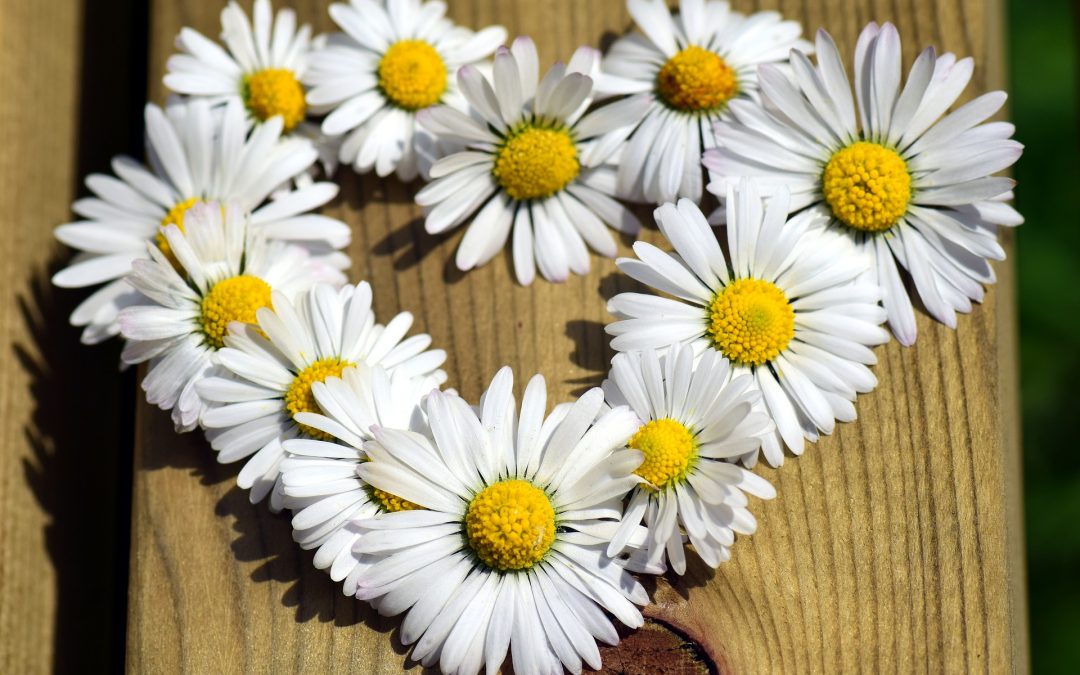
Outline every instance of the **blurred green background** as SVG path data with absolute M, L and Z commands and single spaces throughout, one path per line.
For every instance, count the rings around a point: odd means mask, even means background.
M 1072 433 L 1071 422 L 1080 420 L 1080 393 L 1071 386 L 1080 380 L 1080 294 L 1072 292 L 1065 283 L 1080 275 L 1080 218 L 1070 199 L 1080 194 L 1080 138 L 1078 134 L 1078 32 L 1077 6 L 1069 0 L 1011 0 L 1008 5 L 1011 113 L 1026 151 L 1014 171 L 1019 183 L 1016 202 L 1027 221 L 1018 233 L 1019 306 L 1026 520 L 1032 664 L 1036 673 L 1080 673 L 1080 447 Z

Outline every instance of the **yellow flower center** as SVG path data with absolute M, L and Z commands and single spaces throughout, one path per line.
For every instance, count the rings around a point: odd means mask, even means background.
M 312 385 L 317 382 L 322 382 L 331 377 L 340 377 L 344 369 L 355 365 L 354 363 L 333 357 L 316 360 L 295 376 L 285 395 L 285 407 L 294 419 L 297 414 L 302 412 L 322 414 L 322 409 L 318 406 L 312 391 Z M 298 424 L 299 430 L 312 437 L 326 441 L 333 440 L 330 435 L 322 431 L 303 424 Z
M 691 432 L 682 424 L 670 418 L 661 418 L 649 422 L 640 428 L 629 441 L 629 447 L 641 451 L 644 455 L 644 461 L 635 472 L 658 489 L 663 489 L 684 479 L 697 456 L 697 445 Z
M 823 194 L 835 217 L 852 228 L 868 232 L 881 232 L 890 229 L 906 211 L 911 195 L 911 177 L 904 161 L 895 150 L 870 142 L 858 141 L 836 152 L 827 163 L 822 176 Z
M 243 95 L 246 106 L 252 114 L 262 122 L 280 115 L 283 119 L 283 131 L 290 132 L 304 119 L 307 109 L 303 87 L 293 72 L 282 68 L 268 68 L 243 76 Z
M 441 56 L 427 41 L 409 39 L 394 43 L 384 54 L 378 66 L 378 84 L 388 99 L 399 107 L 413 111 L 429 107 L 439 102 L 447 87 L 447 68 Z
M 200 202 L 199 198 L 192 197 L 177 203 L 171 208 L 161 222 L 161 227 L 164 228 L 171 224 L 175 224 L 183 233 L 184 229 L 184 218 L 187 211 L 196 204 Z
M 372 488 L 372 494 L 379 503 L 384 511 L 389 512 L 394 512 L 412 510 L 422 510 L 424 507 L 377 488 Z
M 196 204 L 201 202 L 198 198 L 190 198 L 175 204 L 168 212 L 161 222 L 160 228 L 164 228 L 171 224 L 177 226 L 181 232 L 184 232 L 184 218 L 187 211 Z M 155 243 L 176 270 L 180 271 L 181 267 L 161 229 L 155 236 Z
M 495 178 L 509 196 L 518 201 L 545 198 L 557 193 L 578 176 L 580 169 L 576 146 L 566 130 L 559 128 L 541 128 L 526 124 L 513 132 L 497 150 L 493 172 Z
M 727 286 L 714 297 L 709 307 L 709 322 L 706 331 L 717 349 L 732 362 L 743 365 L 762 365 L 777 357 L 788 345 L 794 335 L 794 311 L 784 294 L 778 287 L 767 281 L 747 278 L 735 281 Z
M 229 324 L 235 321 L 252 324 L 256 322 L 256 311 L 261 308 L 271 306 L 271 288 L 266 282 L 257 277 L 249 275 L 239 275 L 217 282 L 203 298 L 201 304 L 201 325 L 207 341 L 214 349 L 221 349 L 224 345 L 223 339 L 227 332 Z
M 678 110 L 696 112 L 713 111 L 722 107 L 738 93 L 738 83 L 735 71 L 717 54 L 697 46 L 689 46 L 671 57 L 660 70 L 657 77 L 657 93 L 669 106 Z
M 465 519 L 465 531 L 469 545 L 481 561 L 490 568 L 502 571 L 514 571 L 530 568 L 542 559 L 554 542 L 556 526 L 554 509 L 544 491 L 525 480 L 512 479 L 494 483 L 476 495 L 468 506 Z

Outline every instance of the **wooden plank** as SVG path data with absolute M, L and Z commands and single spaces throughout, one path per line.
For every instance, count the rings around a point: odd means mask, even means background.
M 760 532 L 736 544 L 732 561 L 714 574 L 699 564 L 674 585 L 656 581 L 653 631 L 675 630 L 677 644 L 688 638 L 704 661 L 722 672 L 1027 671 L 1018 504 L 1012 267 L 999 266 L 1006 286 L 951 331 L 918 316 L 919 343 L 906 350 L 893 343 L 880 350 L 879 390 L 859 400 L 859 419 L 777 470 L 759 469 L 778 486 L 779 498 L 756 506 Z M 138 410 L 128 662 L 131 671 L 329 670 L 336 672 L 393 672 L 416 666 L 395 638 L 395 620 L 381 619 L 310 567 L 311 556 L 294 548 L 286 518 L 252 506 L 233 484 L 235 468 L 218 466 L 200 438 L 175 438 L 164 415 L 143 405 Z M 412 198 L 418 186 L 344 172 L 339 174 L 344 195 L 329 211 L 354 226 L 353 278 L 372 281 L 380 316 L 407 309 L 449 354 L 450 384 L 474 400 L 499 365 L 514 364 L 521 383 L 532 371 L 547 374 L 551 396 L 564 399 L 601 380 L 610 356 L 602 329 L 608 318 L 601 296 L 626 287 L 610 261 L 593 258 L 593 272 L 558 286 L 539 281 L 528 289 L 515 285 L 505 258 L 464 276 L 453 270 L 452 256 L 461 235 L 427 237 Z M 847 54 L 867 20 L 894 20 L 903 36 L 906 63 L 926 44 L 976 57 L 978 68 L 968 98 L 1001 83 L 999 6 L 976 0 L 913 0 L 903 3 L 850 0 L 785 2 L 735 2 L 741 11 L 772 7 L 803 21 L 808 33 L 826 25 Z M 458 1 L 450 9 L 455 20 L 475 26 L 496 22 L 536 38 L 544 63 L 567 58 L 578 44 L 602 44 L 631 25 L 621 0 Z M 175 34 L 183 23 L 215 35 L 220 2 L 184 0 L 154 6 L 151 72 L 153 92 L 161 98 L 160 74 Z M 607 657 L 614 668 L 645 672 L 656 654 L 693 653 L 641 633 Z M 297 9 L 320 30 L 331 27 L 319 2 L 301 2 Z M 655 228 L 643 236 L 658 241 Z
M 129 0 L 95 2 L 95 12 L 83 13 L 81 3 L 64 0 L 0 0 L 0 87 L 6 94 L 0 104 L 0 263 L 0 420 L 0 579 L 0 673 L 106 671 L 122 664 L 126 590 L 132 377 L 117 377 L 119 345 L 90 349 L 79 346 L 79 331 L 68 325 L 68 316 L 84 293 L 51 288 L 49 277 L 67 263 L 70 253 L 52 238 L 53 226 L 71 219 L 70 202 L 80 192 L 83 173 L 107 169 L 112 154 L 138 151 L 142 141 L 138 125 L 144 90 L 145 25 L 133 30 L 143 13 Z M 106 29 L 113 39 L 104 42 L 99 37 Z
M 6 0 L 0 5 L 0 47 L 7 56 L 0 61 L 0 87 L 11 94 L 0 100 L 0 141 L 5 149 L 0 155 L 0 233 L 0 278 L 6 290 L 0 308 L 2 343 L 0 350 L 0 415 L 4 421 L 0 453 L 0 598 L 0 669 L 9 672 L 44 672 L 52 655 L 58 576 L 50 563 L 46 530 L 50 515 L 25 477 L 29 465 L 36 474 L 42 469 L 35 437 L 26 433 L 35 427 L 35 400 L 27 395 L 35 376 L 23 365 L 40 359 L 33 328 L 24 321 L 17 297 L 27 300 L 34 285 L 47 287 L 44 271 L 52 249 L 49 225 L 64 219 L 68 207 L 63 197 L 53 200 L 55 193 L 69 194 L 73 183 L 77 53 L 53 54 L 40 61 L 34 45 L 77 40 L 79 12 L 61 2 L 35 3 Z M 33 83 L 49 77 L 58 85 L 49 92 L 33 92 Z M 45 119 L 52 128 L 37 125 Z M 28 358 L 23 361 L 18 350 L 23 350 Z M 31 96 L 38 100 L 28 106 Z

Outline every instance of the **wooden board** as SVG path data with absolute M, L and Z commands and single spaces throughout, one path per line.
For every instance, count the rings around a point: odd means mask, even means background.
M 652 633 L 637 635 L 606 660 L 621 672 L 654 672 L 656 657 L 692 672 L 710 668 L 722 672 L 1027 671 L 1019 501 L 1011 265 L 1002 265 L 1000 286 L 953 332 L 920 315 L 918 346 L 906 350 L 893 343 L 880 350 L 879 391 L 858 401 L 859 419 L 778 470 L 759 470 L 778 486 L 779 498 L 757 506 L 759 533 L 736 543 L 731 563 L 714 573 L 694 565 L 684 580 L 655 583 Z M 250 505 L 234 484 L 235 467 L 220 467 L 198 436 L 174 437 L 165 415 L 141 404 L 137 417 L 127 668 L 135 672 L 320 671 L 378 673 L 417 667 L 395 638 L 396 620 L 379 618 L 311 567 L 311 556 L 292 545 L 287 518 Z M 354 226 L 353 279 L 371 280 L 380 316 L 407 309 L 449 354 L 450 385 L 475 400 L 495 370 L 506 362 L 516 366 L 519 386 L 534 371 L 546 374 L 552 396 L 562 400 L 600 381 L 608 363 L 603 297 L 627 286 L 610 261 L 593 258 L 593 272 L 562 285 L 516 286 L 505 257 L 464 276 L 453 269 L 452 256 L 461 234 L 427 237 L 412 198 L 418 186 L 340 173 L 343 195 L 329 211 Z M 978 67 L 969 97 L 1001 83 L 1000 7 L 977 0 L 887 2 L 831 0 L 827 2 L 735 3 L 742 11 L 771 7 L 803 21 L 808 34 L 825 24 L 848 54 L 861 27 L 870 19 L 895 21 L 901 31 L 907 64 L 926 43 L 976 58 Z M 631 25 L 621 0 L 456 0 L 450 10 L 456 20 L 476 27 L 496 22 L 536 38 L 544 64 L 567 58 L 578 44 L 604 44 Z M 216 36 L 221 3 L 216 0 L 156 2 L 151 23 L 151 93 L 160 100 L 162 67 L 182 24 Z M 319 29 L 331 28 L 322 3 L 303 1 L 296 8 Z M 643 236 L 656 242 L 655 228 Z
M 79 331 L 68 325 L 68 316 L 84 293 L 51 288 L 49 279 L 71 256 L 52 236 L 53 227 L 72 218 L 70 202 L 83 193 L 82 175 L 107 169 L 112 154 L 141 151 L 141 107 L 145 94 L 145 27 L 132 28 L 145 13 L 130 0 L 100 0 L 88 14 L 73 0 L 0 0 L 0 197 L 0 443 L 0 673 L 34 673 L 115 670 L 123 665 L 123 628 L 125 617 L 132 394 L 133 375 L 118 377 L 118 344 L 91 349 L 79 346 Z
M 27 394 L 35 378 L 27 364 L 39 365 L 41 353 L 35 343 L 38 332 L 22 318 L 18 297 L 26 302 L 33 286 L 48 288 L 45 270 L 49 257 L 50 225 L 65 217 L 68 203 L 49 203 L 47 183 L 53 183 L 61 194 L 71 194 L 75 149 L 74 144 L 77 67 L 77 52 L 47 61 L 33 74 L 33 46 L 35 37 L 44 39 L 52 30 L 72 41 L 77 39 L 78 13 L 55 2 L 36 8 L 27 2 L 0 5 L 0 46 L 12 57 L 0 60 L 0 86 L 4 91 L 28 93 L 34 77 L 51 77 L 58 85 L 49 97 L 38 97 L 37 104 L 59 108 L 47 118 L 55 123 L 51 139 L 44 129 L 30 133 L 37 112 L 18 96 L 5 96 L 0 105 L 0 141 L 5 149 L 0 155 L 0 184 L 4 185 L 0 207 L 0 278 L 6 290 L 0 309 L 3 332 L 0 364 L 0 414 L 4 421 L 0 451 L 0 597 L 6 598 L 0 605 L 0 668 L 11 673 L 34 667 L 52 654 L 54 609 L 58 601 L 56 572 L 50 564 L 46 530 L 50 516 L 25 475 L 39 473 L 44 463 L 38 460 L 35 426 L 35 400 Z M 21 606 L 49 609 L 46 615 L 26 622 Z M 20 13 L 21 26 L 9 20 Z M 40 171 L 41 181 L 31 177 Z

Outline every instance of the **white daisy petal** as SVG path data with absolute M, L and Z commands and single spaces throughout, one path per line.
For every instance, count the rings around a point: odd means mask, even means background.
M 630 430 L 617 434 L 618 420 L 630 415 L 625 409 L 600 416 L 604 395 L 597 389 L 572 406 L 562 406 L 544 419 L 545 385 L 541 377 L 532 378 L 525 391 L 517 429 L 510 370 L 502 369 L 475 409 L 453 394 L 431 394 L 426 404 L 432 436 L 375 429 L 377 442 L 367 444 L 370 460 L 356 466 L 360 476 L 376 487 L 425 504 L 431 510 L 388 513 L 355 523 L 354 552 L 365 561 L 353 571 L 357 597 L 371 600 L 384 614 L 406 613 L 401 630 L 403 643 L 416 643 L 411 657 L 429 666 L 439 663 L 442 669 L 496 672 L 509 650 L 515 672 L 551 672 L 564 666 L 578 671 L 582 661 L 597 668 L 600 664 L 594 639 L 617 640 L 606 611 L 635 627 L 643 622 L 636 606 L 649 601 L 643 587 L 632 579 L 617 560 L 608 559 L 599 549 L 607 532 L 614 532 L 619 512 L 613 502 L 638 480 L 629 473 L 641 456 L 619 450 Z M 491 527 L 493 514 L 502 513 L 504 500 L 514 500 L 515 512 L 540 525 L 539 539 L 506 538 L 501 527 Z M 568 508 L 565 498 L 578 496 L 575 501 L 592 503 L 588 509 Z M 416 452 L 417 444 L 429 444 L 430 452 L 422 462 Z M 446 480 L 461 474 L 466 480 Z
M 412 364 L 422 362 L 429 353 L 422 350 L 431 342 L 424 335 L 408 353 L 394 354 L 392 349 L 412 321 L 400 322 L 400 328 L 371 326 L 370 295 L 366 287 L 336 290 L 328 286 L 317 286 L 297 297 L 296 306 L 283 295 L 275 295 L 273 309 L 261 309 L 258 314 L 259 325 L 269 340 L 236 333 L 228 339 L 229 348 L 218 351 L 220 366 L 238 381 L 229 387 L 205 385 L 209 400 L 228 400 L 242 394 L 247 402 L 212 408 L 203 415 L 204 423 L 224 430 L 256 418 L 259 411 L 274 421 L 273 433 L 297 459 L 280 462 L 283 483 L 297 486 L 307 470 L 319 468 L 320 482 L 286 491 L 286 505 L 293 505 L 289 499 L 332 498 L 345 476 L 356 482 L 356 470 L 371 424 L 406 427 L 423 418 L 419 411 L 420 400 L 443 376 L 436 369 L 442 358 L 432 361 L 432 368 L 413 368 Z M 244 473 L 273 483 L 278 462 L 259 461 Z M 337 519 L 356 502 L 337 500 L 324 505 L 338 529 L 347 523 Z M 333 435 L 352 449 L 318 441 L 304 442 L 305 437 L 328 439 Z M 261 400 L 246 394 L 244 382 L 264 390 Z M 354 328 L 366 316 L 368 329 Z M 304 509 L 312 509 L 321 502 L 304 502 Z M 378 339 L 371 339 L 372 327 L 380 333 Z M 289 441 L 299 432 L 302 438 Z
M 817 37 L 818 65 L 816 71 L 804 56 L 793 56 L 794 81 L 774 66 L 761 67 L 761 105 L 732 101 L 732 117 L 716 122 L 717 149 L 705 152 L 704 163 L 713 178 L 709 186 L 724 202 L 743 176 L 752 175 L 769 195 L 787 185 L 793 209 L 804 209 L 803 217 L 831 221 L 827 228 L 855 244 L 841 253 L 859 267 L 869 263 L 894 335 L 907 346 L 916 339 L 913 303 L 897 265 L 908 271 L 920 300 L 932 316 L 952 327 L 956 311 L 967 311 L 984 296 L 983 284 L 993 283 L 988 262 L 1005 256 L 992 225 L 1007 222 L 1014 225 L 1022 221 L 1004 202 L 1012 199 L 1013 180 L 995 174 L 1014 165 L 1024 148 L 1010 138 L 1015 129 L 1007 123 L 985 121 L 1006 102 L 1004 92 L 987 92 L 947 114 L 971 79 L 974 61 L 924 49 L 905 78 L 901 75 L 900 38 L 893 24 L 870 24 L 862 31 L 856 45 L 854 87 L 847 81 L 842 59 L 828 34 L 820 30 Z M 823 274 L 797 279 L 778 251 L 763 269 L 798 297 L 837 283 L 845 273 L 834 265 L 834 275 Z M 862 350 L 841 342 L 834 346 L 859 360 Z M 861 177 L 872 171 L 876 180 L 867 183 Z M 733 266 L 740 269 L 738 248 Z M 730 221 L 731 209 L 719 213 Z M 822 341 L 819 333 L 807 338 Z M 846 412 L 849 404 L 837 403 Z
M 678 260 L 640 243 L 634 247 L 641 260 L 618 260 L 620 270 L 676 298 L 633 293 L 617 294 L 607 306 L 618 320 L 606 327 L 615 350 L 659 350 L 673 344 L 699 355 L 698 368 L 710 375 L 689 377 L 689 363 L 670 355 L 663 370 L 651 351 L 641 358 L 621 354 L 613 361 L 612 382 L 605 384 L 611 405 L 625 399 L 644 420 L 668 417 L 702 435 L 708 457 L 756 456 L 757 446 L 765 447 L 769 461 L 778 464 L 783 457 L 769 439 L 773 432 L 754 426 L 763 437 L 745 442 L 725 439 L 750 403 L 722 395 L 710 423 L 701 425 L 691 415 L 709 410 L 692 404 L 693 397 L 716 396 L 717 389 L 735 375 L 752 373 L 764 398 L 754 408 L 770 415 L 786 446 L 801 454 L 805 440 L 833 430 L 836 411 L 848 418 L 850 407 L 833 396 L 841 390 L 851 397 L 873 385 L 862 364 L 873 363 L 872 347 L 888 339 L 878 325 L 887 314 L 876 306 L 881 295 L 872 279 L 860 273 L 867 261 L 855 255 L 854 245 L 836 232 L 821 227 L 824 220 L 804 212 L 787 221 L 787 192 L 773 196 L 765 207 L 754 183 L 744 180 L 727 194 L 727 229 L 734 273 L 730 275 L 719 248 L 705 239 L 706 224 L 700 211 L 688 201 L 656 210 L 662 233 L 669 237 L 682 257 Z M 650 558 L 658 563 L 666 539 L 655 539 Z M 630 363 L 641 370 L 640 386 L 626 372 Z M 754 312 L 756 329 L 741 312 Z M 732 360 L 730 375 L 725 357 Z M 612 399 L 615 383 L 620 391 Z
M 280 121 L 246 132 L 242 103 L 233 100 L 211 115 L 207 100 L 196 99 L 171 101 L 165 111 L 152 105 L 146 107 L 148 169 L 120 156 L 111 163 L 120 180 L 102 176 L 90 177 L 87 184 L 103 199 L 78 200 L 73 209 L 86 215 L 88 222 L 58 228 L 57 236 L 74 247 L 101 255 L 85 257 L 57 275 L 56 283 L 66 285 L 93 285 L 125 275 L 134 261 L 156 255 L 148 252 L 147 243 L 170 247 L 169 254 L 181 264 L 194 267 L 191 273 L 194 284 L 203 288 L 209 282 L 190 245 L 184 237 L 171 249 L 178 233 L 162 232 L 161 225 L 183 225 L 190 211 L 204 202 L 217 201 L 255 215 L 261 235 L 271 240 L 302 241 L 327 259 L 324 280 L 342 279 L 335 266 L 345 257 L 331 249 L 348 244 L 348 232 L 345 224 L 326 217 L 304 216 L 303 212 L 328 201 L 338 188 L 326 182 L 295 192 L 290 189 L 277 191 L 275 202 L 262 206 L 268 194 L 310 167 L 316 155 L 306 142 L 281 138 Z M 177 301 L 186 301 L 190 288 L 178 292 L 172 281 L 181 282 L 171 269 L 150 265 L 138 281 L 164 291 L 155 295 L 155 301 L 174 306 Z M 77 318 L 89 335 L 105 337 L 119 332 L 117 321 L 121 307 L 111 304 L 91 316 Z M 244 228 L 233 228 L 230 238 L 238 242 L 244 238 Z M 126 296 L 113 296 L 116 302 L 130 303 Z
M 637 25 L 661 52 L 668 56 L 673 55 L 678 49 L 675 30 L 671 16 L 665 4 L 660 0 L 628 0 L 627 8 Z
M 417 114 L 417 121 L 432 133 L 460 138 L 469 141 L 491 143 L 496 143 L 499 139 L 480 122 L 459 111 L 447 106 L 443 105 L 428 108 Z
M 702 151 L 714 148 L 717 142 L 712 123 L 730 117 L 739 103 L 755 104 L 759 87 L 757 67 L 786 62 L 792 49 L 811 50 L 809 43 L 800 39 L 801 27 L 794 21 L 781 21 L 776 12 L 761 12 L 746 17 L 725 5 L 699 0 L 684 0 L 674 15 L 662 0 L 632 0 L 627 6 L 639 30 L 617 40 L 604 60 L 598 79 L 599 89 L 607 95 L 651 92 L 655 95 L 622 152 L 618 178 L 619 193 L 626 197 L 660 204 L 686 198 L 699 203 L 705 182 L 700 161 Z
M 619 148 L 646 99 L 602 108 L 575 126 L 594 95 L 593 73 L 598 69 L 599 55 L 592 49 L 578 49 L 568 67 L 557 63 L 538 84 L 536 47 L 526 38 L 519 38 L 510 49 L 499 49 L 491 78 L 474 66 L 464 66 L 456 73 L 463 93 L 471 108 L 469 115 L 444 105 L 424 110 L 417 115 L 418 121 L 441 140 L 465 145 L 465 150 L 435 162 L 431 174 L 435 180 L 417 194 L 417 202 L 425 208 L 425 227 L 429 233 L 439 233 L 472 220 L 457 254 L 457 265 L 465 271 L 484 264 L 495 257 L 512 235 L 512 258 L 518 283 L 530 285 L 537 270 L 547 280 L 561 282 L 572 273 L 585 274 L 590 266 L 587 246 L 610 258 L 615 252 L 615 241 L 604 225 L 635 235 L 640 226 L 633 214 L 613 200 L 615 168 L 604 163 L 618 154 Z

